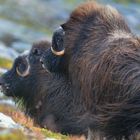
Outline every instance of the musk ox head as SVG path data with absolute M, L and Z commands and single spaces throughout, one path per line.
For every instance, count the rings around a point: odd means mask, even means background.
M 47 74 L 46 70 L 43 69 L 41 64 L 40 61 L 40 56 L 52 45 L 46 41 L 40 41 L 39 43 L 35 43 L 33 46 L 31 51 L 29 52 L 24 53 L 15 59 L 13 66 L 9 71 L 2 75 L 2 76 L 0 79 L 0 84 L 2 87 L 2 91 L 3 91 L 5 95 L 14 97 L 23 98 L 28 98 L 34 92 L 36 87 L 41 84 L 37 80 L 39 75 Z M 39 49 L 38 47 L 39 45 Z
M 25 82 L 21 82 L 24 81 L 21 79 L 27 78 L 27 80 L 30 73 L 30 67 L 28 59 L 28 55 L 22 55 L 24 56 L 19 56 L 15 61 L 11 70 L 9 70 L 6 74 L 5 73 L 2 77 L 0 81 L 2 83 L 0 83 L 2 87 L 3 92 L 8 96 L 21 96 L 21 97 L 23 96 L 22 92 L 22 88 L 23 84 L 27 84 Z M 16 84 L 17 86 L 17 87 L 15 86 Z M 25 89 L 26 91 L 26 86 Z M 14 81 L 16 82 L 13 82 Z

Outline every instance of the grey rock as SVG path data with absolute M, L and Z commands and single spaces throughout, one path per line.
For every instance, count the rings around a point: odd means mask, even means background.
M 1 101 L 0 99 L 0 103 L 6 105 L 12 106 L 15 107 L 15 102 L 11 99 L 2 99 Z
M 10 37 L 12 43 L 16 41 L 21 40 L 23 42 L 31 43 L 35 41 L 35 40 L 43 37 L 46 36 L 46 35 L 40 32 L 37 32 L 23 25 L 21 25 L 17 23 L 10 21 L 6 19 L 0 19 L 0 38 L 2 42 L 5 35 L 6 36 L 8 34 L 9 34 L 14 37 Z M 5 41 L 4 42 L 5 44 Z
M 11 46 L 13 42 L 17 41 L 21 41 L 19 39 L 15 37 L 12 33 L 1 33 L 0 36 L 1 43 L 2 42 L 7 46 Z
M 22 42 L 14 42 L 11 47 L 15 50 L 20 53 L 25 52 L 23 51 L 28 50 L 32 47 L 31 44 L 26 43 Z
M 7 116 L 2 113 L 0 113 L 0 127 L 3 128 L 10 128 L 15 129 L 19 128 L 18 129 L 22 127 L 18 124 L 16 123 L 15 123 L 11 117 Z
M 7 48 L 3 43 L 0 43 L 0 57 L 6 58 L 12 60 L 13 60 L 19 55 L 16 51 L 11 48 Z
M 7 70 L 2 68 L 0 68 L 0 74 L 4 74 L 3 73 L 7 72 Z

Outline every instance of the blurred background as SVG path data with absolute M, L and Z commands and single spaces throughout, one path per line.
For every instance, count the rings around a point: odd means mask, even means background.
M 52 34 L 55 29 L 61 24 L 65 22 L 69 16 L 70 12 L 78 5 L 87 0 L 0 0 L 0 74 L 1 74 L 11 67 L 13 60 L 21 53 L 26 50 L 31 48 L 33 42 L 38 40 L 42 38 L 46 38 L 51 41 Z M 24 117 L 23 113 L 16 109 L 15 105 L 12 99 L 6 98 L 1 92 L 0 95 L 0 140 L 8 140 L 6 139 L 15 140 L 27 140 L 27 139 L 31 140 L 31 136 L 35 140 L 35 139 L 40 140 L 45 135 L 48 137 L 53 137 L 65 140 L 65 137 L 56 135 L 44 130 L 32 127 L 32 122 L 27 121 L 26 117 Z M 140 35 L 140 0 L 98 0 L 98 2 L 105 4 L 109 4 L 118 9 L 124 16 L 128 24 L 135 34 Z M 18 129 L 15 132 L 15 128 L 20 128 L 20 132 Z M 21 129 L 25 131 L 21 132 Z M 22 123 L 22 128 L 20 127 Z M 41 135 L 43 131 L 43 136 Z M 48 138 L 44 140 L 49 140 Z M 5 128 L 6 125 L 6 130 Z
M 51 36 L 54 30 L 61 24 L 66 21 L 70 13 L 76 6 L 85 1 L 86 0 L 0 0 L 0 68 L 0 72 L 3 72 L 5 68 L 9 67 L 11 61 L 17 57 L 17 55 L 25 50 L 30 48 L 32 43 L 33 42 L 40 39 L 41 38 L 46 38 L 51 41 Z M 140 34 L 140 0 L 98 0 L 100 3 L 109 4 L 115 7 L 123 14 L 132 30 L 137 34 Z M 3 59 L 4 57 L 4 61 L 3 63 Z

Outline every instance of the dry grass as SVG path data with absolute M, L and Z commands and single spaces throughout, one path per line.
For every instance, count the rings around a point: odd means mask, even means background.
M 22 124 L 20 125 L 24 126 L 25 129 L 22 131 L 27 135 L 27 139 L 29 136 L 30 138 L 33 137 L 38 140 L 43 140 L 45 137 L 54 138 L 58 140 L 70 140 L 68 136 L 65 136 L 60 134 L 54 133 L 48 130 L 40 128 L 40 127 L 34 125 L 33 121 L 29 117 L 25 116 L 23 112 L 20 111 L 16 108 L 12 107 L 8 105 L 0 105 L 0 112 L 4 113 L 6 115 L 10 116 L 13 120 L 19 124 Z M 73 138 L 72 140 L 74 140 Z

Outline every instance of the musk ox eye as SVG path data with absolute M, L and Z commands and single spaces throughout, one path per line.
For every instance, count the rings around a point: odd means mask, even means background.
M 30 68 L 30 64 L 29 66 L 28 60 L 24 60 L 24 61 L 18 64 L 16 68 L 16 71 L 19 76 L 24 77 L 28 76 L 29 74 Z

